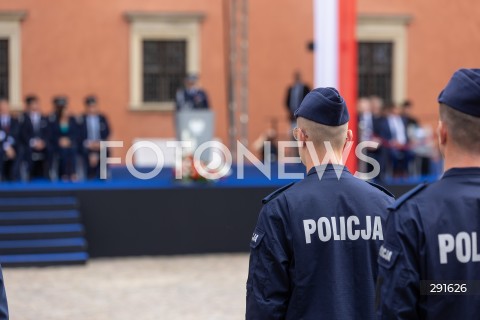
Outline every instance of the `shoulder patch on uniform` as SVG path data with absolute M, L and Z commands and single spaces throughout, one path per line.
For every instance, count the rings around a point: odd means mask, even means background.
M 389 196 L 393 198 L 395 198 L 395 197 L 389 190 L 382 186 L 372 182 L 368 181 L 366 181 L 367 183 L 383 192 Z
M 386 269 L 390 269 L 395 263 L 399 253 L 397 249 L 394 247 L 384 243 L 381 247 L 380 247 L 377 261 L 379 265 L 385 267 Z
M 411 198 L 422 190 L 426 188 L 428 185 L 427 183 L 422 183 L 404 194 L 395 201 L 392 205 L 387 208 L 390 210 L 396 210 L 401 207 L 401 205 L 405 203 L 407 200 Z
M 264 232 L 258 228 L 256 228 L 253 233 L 250 245 L 251 248 L 255 248 L 259 245 L 263 238 L 265 234 L 265 232 Z
M 264 198 L 263 197 L 262 203 L 265 204 L 277 197 L 280 194 L 289 188 L 296 183 L 294 182 L 291 183 L 276 190 Z

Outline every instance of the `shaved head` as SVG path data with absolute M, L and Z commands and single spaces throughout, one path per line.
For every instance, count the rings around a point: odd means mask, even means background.
M 305 133 L 308 137 L 308 140 L 312 142 L 316 148 L 325 148 L 324 141 L 329 141 L 334 150 L 342 151 L 344 146 L 347 139 L 348 123 L 346 123 L 340 126 L 329 126 L 317 123 L 307 119 L 300 117 L 297 120 L 297 126 L 305 131 Z
M 454 144 L 465 151 L 474 154 L 480 154 L 480 118 L 463 113 L 444 104 L 440 104 L 440 119 L 445 125 Z

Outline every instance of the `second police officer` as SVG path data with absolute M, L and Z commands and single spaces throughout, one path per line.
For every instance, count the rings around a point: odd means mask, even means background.
M 251 242 L 251 251 L 247 286 L 246 319 L 285 319 L 373 319 L 375 315 L 375 282 L 377 275 L 377 253 L 383 238 L 382 224 L 385 218 L 387 207 L 394 201 L 389 193 L 354 177 L 343 165 L 342 154 L 348 141 L 352 139 L 352 133 L 348 128 L 349 115 L 345 101 L 334 88 L 318 88 L 308 94 L 295 113 L 298 127 L 294 129 L 294 136 L 298 143 L 299 153 L 308 173 L 302 181 L 282 188 L 265 198 Z
M 393 205 L 386 224 L 385 241 L 380 250 L 379 259 L 379 272 L 380 302 L 378 311 L 380 319 L 480 319 L 480 313 L 480 223 L 480 69 L 459 69 L 453 76 L 438 98 L 440 114 L 440 119 L 437 131 L 440 149 L 444 159 L 445 172 L 441 180 L 430 185 L 421 185 L 403 196 Z

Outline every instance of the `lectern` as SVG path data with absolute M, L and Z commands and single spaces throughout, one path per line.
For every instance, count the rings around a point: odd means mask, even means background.
M 209 110 L 186 110 L 176 112 L 176 138 L 180 141 L 192 141 L 192 148 L 188 151 L 192 153 L 202 144 L 213 139 L 214 131 L 214 113 Z M 201 160 L 205 162 L 210 161 L 210 151 L 205 151 L 202 155 Z

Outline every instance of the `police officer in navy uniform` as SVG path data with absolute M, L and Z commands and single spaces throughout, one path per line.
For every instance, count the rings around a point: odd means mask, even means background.
M 5 286 L 2 269 L 0 265 L 0 320 L 7 320 L 9 319 L 9 315 L 7 299 L 5 288 Z
M 184 88 L 177 90 L 176 95 L 176 107 L 177 111 L 179 111 L 209 109 L 209 102 L 208 97 L 205 91 L 197 86 L 198 76 L 194 75 L 190 75 L 185 78 L 184 83 Z
M 459 69 L 453 76 L 438 98 L 440 106 L 440 119 L 437 131 L 440 149 L 445 161 L 445 173 L 439 181 L 429 185 L 420 185 L 399 199 L 391 208 L 386 224 L 385 241 L 380 250 L 379 259 L 379 303 L 378 314 L 380 319 L 480 319 L 480 292 L 469 292 L 475 288 L 469 287 L 468 280 L 480 280 L 480 73 L 480 69 Z M 455 295 L 447 290 L 455 290 L 461 295 Z
M 375 315 L 375 283 L 377 275 L 377 253 L 383 238 L 383 224 L 387 207 L 394 201 L 390 193 L 379 186 L 374 186 L 354 177 L 342 164 L 342 154 L 346 145 L 352 138 L 352 133 L 348 128 L 349 115 L 345 101 L 334 88 L 318 88 L 308 94 L 295 113 L 298 127 L 294 129 L 294 136 L 297 141 L 300 157 L 308 173 L 302 181 L 282 188 L 266 197 L 250 244 L 251 250 L 247 288 L 246 319 L 293 319 L 373 319 Z

